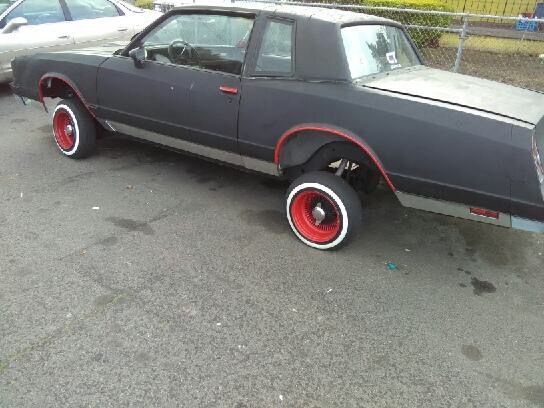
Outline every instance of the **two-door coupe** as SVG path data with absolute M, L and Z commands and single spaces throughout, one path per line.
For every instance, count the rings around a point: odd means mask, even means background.
M 123 50 L 99 49 L 43 54 L 15 59 L 13 91 L 19 96 L 41 101 L 48 97 L 61 99 L 53 113 L 53 135 L 62 154 L 77 159 L 93 153 L 98 127 L 233 165 L 292 180 L 285 201 L 287 219 L 295 235 L 304 243 L 318 249 L 333 249 L 346 242 L 361 225 L 363 209 L 357 192 L 372 192 L 381 178 L 403 205 L 502 226 L 544 232 L 544 168 L 540 157 L 544 152 L 544 94 L 426 67 L 400 23 L 358 13 L 307 7 L 265 4 L 242 6 L 192 6 L 173 9 L 133 39 Z

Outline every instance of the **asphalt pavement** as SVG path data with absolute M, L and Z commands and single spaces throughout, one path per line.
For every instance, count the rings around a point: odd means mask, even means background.
M 505 229 L 403 208 L 385 188 L 365 200 L 366 223 L 359 237 L 340 252 L 320 252 L 304 246 L 292 236 L 282 210 L 286 184 L 118 137 L 101 139 L 97 156 L 79 161 L 61 157 L 52 137 L 49 115 L 35 107 L 24 107 L 2 86 L 0 100 L 0 407 L 436 407 L 544 407 L 544 236 Z

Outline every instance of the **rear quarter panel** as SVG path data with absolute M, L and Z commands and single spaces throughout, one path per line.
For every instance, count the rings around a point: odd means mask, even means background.
M 397 189 L 414 194 L 462 203 L 467 203 L 510 213 L 510 168 L 508 164 L 512 157 L 512 125 L 492 116 L 469 110 L 400 95 L 358 87 L 349 83 L 322 83 L 291 80 L 249 79 L 244 81 L 240 113 L 239 136 L 242 153 L 271 161 L 276 143 L 281 135 L 289 129 L 303 123 L 317 123 L 348 130 L 363 140 L 378 156 Z

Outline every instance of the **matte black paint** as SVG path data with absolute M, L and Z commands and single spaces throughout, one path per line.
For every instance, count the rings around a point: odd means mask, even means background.
M 14 61 L 15 89 L 17 94 L 36 99 L 38 78 L 47 73 L 60 73 L 73 81 L 84 98 L 101 120 L 111 120 L 271 162 L 280 136 L 293 127 L 305 123 L 320 124 L 324 127 L 347 130 L 374 151 L 398 190 L 418 195 L 492 209 L 526 218 L 544 221 L 544 207 L 542 189 L 538 182 L 534 162 L 531 155 L 531 141 L 534 130 L 525 124 L 494 115 L 388 91 L 381 91 L 351 82 L 340 36 L 340 27 L 350 21 L 326 21 L 295 13 L 228 7 L 224 13 L 256 16 L 254 29 L 248 48 L 243 77 L 199 69 L 149 62 L 141 70 L 126 56 L 153 27 L 146 29 L 119 55 L 108 58 L 67 53 L 43 54 Z M 267 18 L 286 18 L 296 21 L 295 70 L 291 77 L 257 77 L 254 72 L 255 60 Z M 286 143 L 281 154 L 281 167 L 300 164 L 323 146 L 324 142 L 339 140 L 328 135 L 306 135 L 308 143 Z M 172 11 L 155 23 L 159 24 L 173 13 L 203 11 L 199 6 Z M 218 90 L 221 84 L 239 89 L 238 95 L 225 95 Z M 206 12 L 219 13 L 222 8 L 215 8 Z M 544 130 L 543 120 L 536 131 Z M 390 74 L 402 75 L 402 70 Z

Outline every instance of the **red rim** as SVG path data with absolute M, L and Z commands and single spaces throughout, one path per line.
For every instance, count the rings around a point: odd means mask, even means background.
M 74 146 L 75 140 L 74 134 L 75 130 L 75 127 L 70 116 L 66 111 L 62 110 L 58 110 L 55 114 L 53 120 L 53 129 L 55 138 L 57 143 L 61 149 L 65 150 L 69 150 Z
M 294 197 L 290 206 L 290 212 L 292 221 L 296 229 L 304 238 L 317 243 L 325 243 L 334 239 L 338 234 L 341 228 L 341 219 L 337 207 L 329 197 L 320 191 L 312 190 L 305 190 L 300 192 Z M 321 220 L 318 219 L 324 216 Z

